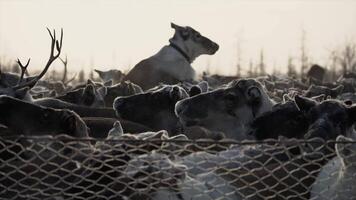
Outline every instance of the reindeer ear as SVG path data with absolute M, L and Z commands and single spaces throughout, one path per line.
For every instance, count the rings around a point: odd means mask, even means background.
M 93 70 L 97 73 L 98 73 L 98 74 L 100 77 L 103 73 L 104 72 L 96 69 Z
M 99 87 L 101 88 L 97 89 L 98 94 L 103 98 L 107 95 L 107 87 L 103 86 L 105 87 Z
M 82 97 L 81 101 L 87 106 L 88 106 L 92 105 L 95 100 L 95 89 L 93 85 L 92 84 L 88 84 L 83 91 L 82 96 Z
M 84 87 L 83 95 L 85 95 L 90 94 L 95 95 L 95 89 L 93 84 L 87 84 L 85 88 Z
M 200 87 L 195 85 L 196 86 L 191 87 L 189 91 L 189 96 L 191 97 L 202 93 L 202 91 Z
M 189 32 L 187 28 L 185 27 L 180 26 L 173 23 L 171 23 L 171 26 L 174 30 L 175 28 L 176 33 L 178 33 L 185 41 L 189 36 Z
M 188 96 L 189 95 L 185 95 L 182 90 L 180 90 L 179 86 L 173 86 L 173 87 L 170 91 L 170 97 L 173 101 L 177 101 L 182 99 Z
M 256 103 L 257 101 L 257 103 L 261 100 L 262 94 L 259 88 L 254 86 L 252 86 L 247 89 L 247 94 L 246 92 L 248 102 L 252 103 Z
M 336 140 L 336 142 L 337 142 L 335 146 L 336 152 L 338 156 L 341 160 L 344 165 L 347 164 L 347 161 L 350 156 L 356 153 L 356 149 L 353 149 L 352 147 L 352 143 L 351 143 L 353 140 L 351 138 L 345 137 L 341 135 L 339 135 Z
M 173 23 L 172 21 L 171 24 L 171 28 L 176 29 L 176 30 L 182 28 L 182 27 L 178 25 Z
M 117 122 L 114 122 L 113 127 L 111 130 L 109 130 L 107 137 L 108 138 L 116 138 L 121 137 L 124 133 L 123 129 L 120 122 L 119 121 L 115 121 Z
M 206 81 L 202 81 L 198 83 L 198 85 L 200 88 L 202 92 L 208 92 L 209 88 L 209 83 Z
M 309 98 L 304 97 L 297 95 L 295 97 L 295 102 L 299 110 L 302 111 L 307 112 L 312 108 L 317 105 L 317 104 L 318 103 L 313 100 Z
M 139 94 L 144 92 L 143 91 L 141 87 L 137 85 L 133 84 L 132 85 L 134 89 L 135 94 Z

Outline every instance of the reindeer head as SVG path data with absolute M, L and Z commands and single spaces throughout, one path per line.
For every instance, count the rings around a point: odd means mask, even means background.
M 246 130 L 246 126 L 256 117 L 266 111 L 271 110 L 273 102 L 269 98 L 260 82 L 253 79 L 243 79 L 239 80 L 233 81 L 228 85 L 226 87 L 209 92 L 200 94 L 177 102 L 175 109 L 176 114 L 179 118 L 182 124 L 186 126 L 199 125 L 211 130 L 224 132 L 228 138 L 241 139 L 245 139 L 244 134 Z
M 19 134 L 36 135 L 52 134 L 50 135 L 64 134 L 62 133 L 75 137 L 88 137 L 88 131 L 87 127 L 82 119 L 75 113 L 71 111 L 64 109 L 63 110 L 48 108 L 40 106 L 27 102 L 11 97 L 3 95 L 0 95 L 0 124 L 4 125 L 9 129 Z
M 175 31 L 174 37 L 169 40 L 171 44 L 174 44 L 178 46 L 187 54 L 191 61 L 192 61 L 197 57 L 204 54 L 213 55 L 219 49 L 219 45 L 212 41 L 206 37 L 201 35 L 199 32 L 188 26 L 184 27 L 171 23 L 171 26 Z
M 124 119 L 143 124 L 157 131 L 162 129 L 166 130 L 171 131 L 175 130 L 176 125 L 178 121 L 177 117 L 175 116 L 174 109 L 176 102 L 183 99 L 188 97 L 188 95 L 184 89 L 176 85 L 171 86 L 167 85 L 159 89 L 155 88 L 144 93 L 125 97 L 119 97 L 114 100 L 113 106 L 118 116 Z

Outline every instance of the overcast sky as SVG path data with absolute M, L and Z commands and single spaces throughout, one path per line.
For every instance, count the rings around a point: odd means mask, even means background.
M 63 0 L 59 1 L 49 0 L 0 0 L 0 61 L 14 60 L 18 57 L 22 59 L 32 58 L 31 70 L 42 67 L 47 60 L 49 52 L 49 37 L 45 27 L 60 29 L 64 27 L 64 40 L 63 55 L 68 55 L 70 70 L 89 69 L 93 68 L 106 69 L 114 68 L 127 70 L 141 60 L 155 54 L 162 46 L 166 45 L 173 32 L 170 26 L 170 22 L 191 26 L 220 45 L 220 49 L 214 56 L 201 56 L 193 64 L 194 68 L 200 72 L 210 66 L 213 72 L 228 74 L 235 73 L 237 42 L 240 46 L 243 66 L 248 66 L 249 60 L 258 61 L 260 49 L 264 49 L 266 61 L 271 70 L 274 65 L 284 72 L 289 54 L 297 59 L 301 42 L 302 29 L 306 30 L 306 41 L 307 49 L 314 62 L 325 64 L 331 50 L 338 47 L 348 40 L 356 40 L 356 1 L 352 0 L 181 0 L 149 0 L 144 1 L 124 0 Z M 63 69 L 58 61 L 53 67 Z

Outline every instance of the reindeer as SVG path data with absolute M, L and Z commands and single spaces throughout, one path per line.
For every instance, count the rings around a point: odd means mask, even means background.
M 129 80 L 142 87 L 142 89 L 146 90 L 159 84 L 160 82 L 168 84 L 175 84 L 179 82 L 186 81 L 191 82 L 196 79 L 195 71 L 190 64 L 199 56 L 204 54 L 213 55 L 219 48 L 218 44 L 203 36 L 199 32 L 188 26 L 184 27 L 171 23 L 171 27 L 175 30 L 175 34 L 169 41 L 169 45 L 165 46 L 156 54 L 140 62 L 125 76 L 124 80 Z

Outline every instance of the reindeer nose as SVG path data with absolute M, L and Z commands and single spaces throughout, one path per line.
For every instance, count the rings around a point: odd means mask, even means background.
M 219 48 L 219 45 L 217 43 L 213 42 L 212 43 L 212 48 L 215 54 L 216 50 L 217 52 Z
M 216 52 L 219 48 L 219 45 L 216 43 L 214 43 L 214 47 L 216 50 Z

